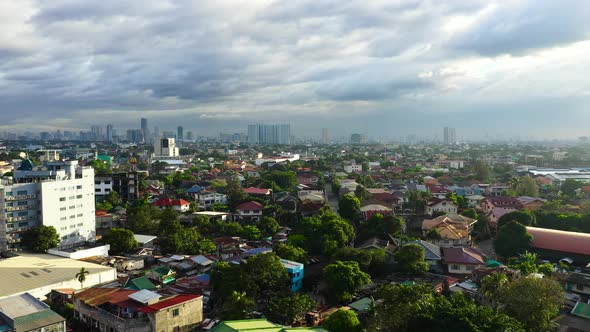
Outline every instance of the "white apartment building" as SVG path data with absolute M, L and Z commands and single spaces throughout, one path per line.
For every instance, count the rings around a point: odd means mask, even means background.
M 158 157 L 175 157 L 179 156 L 179 150 L 177 146 L 174 138 L 161 138 L 159 137 L 154 140 L 154 152 L 153 156 Z
M 20 241 L 23 232 L 38 225 L 53 226 L 57 231 L 61 239 L 59 244 L 62 248 L 89 241 L 93 242 L 95 238 L 95 209 L 94 186 L 94 169 L 90 167 L 79 167 L 77 161 L 58 161 L 46 162 L 40 167 L 36 167 L 29 160 L 25 160 L 14 173 L 14 179 L 10 181 L 4 181 L 0 186 L 0 250 L 14 250 L 20 247 Z

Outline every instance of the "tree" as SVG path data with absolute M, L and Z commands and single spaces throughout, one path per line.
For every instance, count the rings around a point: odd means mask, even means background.
M 113 206 L 113 207 L 120 206 L 122 203 L 122 201 L 119 195 L 116 191 L 111 191 L 107 197 L 105 198 L 105 202 L 107 202 Z
M 303 249 L 299 247 L 290 245 L 289 244 L 279 243 L 274 247 L 273 252 L 281 258 L 297 262 L 304 263 L 307 259 L 307 252 Z
M 516 211 L 505 214 L 498 219 L 497 226 L 499 228 L 511 221 L 515 221 L 525 226 L 534 226 L 537 224 L 536 220 L 536 216 L 531 212 L 527 210 L 519 210 L 521 211 Z
M 134 233 L 130 230 L 122 228 L 112 228 L 102 237 L 102 241 L 110 245 L 110 252 L 114 254 L 120 255 L 131 251 L 135 249 L 139 246 L 136 240 L 135 241 Z
M 560 284 L 552 279 L 546 278 L 526 277 L 514 280 L 501 289 L 499 299 L 503 306 L 503 312 L 512 317 L 522 322 L 529 331 L 550 331 L 555 328 L 555 324 L 552 320 L 557 314 L 563 303 L 565 294 Z
M 224 302 L 221 315 L 222 319 L 227 320 L 236 320 L 247 319 L 252 317 L 252 312 L 255 308 L 255 303 L 252 299 L 247 296 L 245 292 L 239 292 L 233 291 L 229 299 Z
M 148 205 L 134 205 L 129 208 L 127 212 L 127 226 L 136 234 L 157 234 L 156 224 L 152 221 L 158 218 L 152 218 L 152 208 Z
M 216 246 L 210 240 L 202 238 L 196 230 L 192 228 L 186 228 L 181 225 L 177 228 L 176 228 L 170 233 L 167 232 L 165 236 L 161 239 L 161 250 L 166 253 L 189 254 L 206 254 L 214 252 L 216 250 Z
M 584 183 L 580 181 L 572 179 L 567 179 L 561 184 L 560 189 L 563 194 L 568 196 L 572 199 L 576 194 L 576 190 L 584 186 Z
M 97 175 L 105 175 L 110 173 L 110 171 L 106 162 L 101 160 L 96 159 L 87 163 L 87 166 L 89 166 L 93 167 Z
M 509 282 L 508 278 L 505 273 L 501 272 L 496 273 L 492 273 L 488 275 L 481 279 L 478 291 L 490 302 L 495 303 L 501 288 Z
M 214 179 L 209 184 L 211 188 L 217 191 L 218 190 L 226 188 L 228 185 L 227 181 L 224 179 Z
M 354 293 L 362 286 L 371 282 L 370 276 L 361 270 L 358 263 L 350 261 L 337 261 L 337 262 L 330 264 L 324 268 L 323 277 L 327 286 L 326 290 L 328 297 L 333 301 L 339 302 L 351 300 Z
M 359 219 L 360 209 L 360 201 L 357 197 L 350 195 L 344 195 L 339 202 L 339 208 L 338 213 L 344 218 L 351 221 L 355 221 Z
M 368 194 L 367 190 L 361 185 L 357 185 L 356 189 L 355 187 L 354 195 L 361 201 L 365 200 L 367 198 Z
M 537 197 L 539 194 L 539 190 L 538 186 L 535 181 L 532 177 L 527 175 L 527 176 L 523 177 L 518 185 L 516 190 L 518 194 L 519 195 L 524 196 Z
M 488 180 L 490 176 L 490 170 L 488 166 L 485 162 L 481 160 L 477 160 L 474 165 L 474 169 L 475 177 L 478 180 L 483 182 Z
M 248 240 L 256 240 L 260 239 L 262 235 L 259 229 L 255 226 L 251 225 L 247 225 L 242 228 L 241 236 L 247 239 Z
M 477 220 L 479 219 L 479 215 L 476 211 L 475 209 L 471 208 L 472 209 L 468 209 L 462 212 L 461 215 L 462 215 L 469 218 Z
M 75 274 L 76 279 L 80 282 L 81 286 L 81 288 L 83 288 L 83 284 L 86 280 L 86 274 L 87 276 L 90 272 L 83 267 L 82 267 L 76 275 Z
M 247 285 L 246 291 L 256 298 L 263 298 L 267 300 L 271 298 L 276 294 L 288 291 L 290 282 L 287 271 L 281 262 L 279 257 L 271 253 L 259 254 L 251 257 L 243 264 L 241 264 L 246 277 L 244 281 Z
M 275 183 L 280 189 L 285 190 L 289 190 L 297 185 L 297 177 L 294 171 L 281 171 L 273 170 L 269 176 L 268 175 L 268 180 Z
M 21 240 L 21 244 L 26 248 L 34 252 L 41 253 L 45 253 L 48 249 L 57 247 L 59 243 L 60 239 L 59 235 L 54 227 L 50 226 L 40 225 L 25 232 Z
M 295 322 L 304 318 L 306 313 L 316 307 L 316 302 L 307 295 L 303 294 L 296 293 L 285 297 L 275 298 L 270 301 L 266 309 L 266 316 L 273 322 L 284 325 L 291 325 Z
M 226 190 L 228 196 L 227 199 L 228 205 L 233 212 L 236 206 L 240 204 L 247 196 L 244 192 L 239 180 L 237 177 L 233 177 L 228 184 Z
M 353 332 L 358 332 L 362 331 L 362 327 L 357 315 L 354 311 L 350 310 L 344 310 L 342 309 L 335 312 L 328 317 L 323 323 L 323 327 L 329 331 L 334 332 L 342 331 Z
M 271 236 L 275 234 L 279 229 L 280 228 L 279 224 L 276 219 L 275 219 L 271 217 L 263 217 L 257 224 L 258 229 L 259 229 L 263 236 Z
M 407 273 L 422 274 L 428 271 L 429 267 L 428 263 L 425 262 L 425 251 L 423 247 L 417 244 L 409 244 L 401 247 L 395 255 L 395 259 L 399 266 L 401 270 Z
M 517 222 L 513 221 L 501 226 L 496 238 L 494 241 L 494 246 L 496 253 L 505 258 L 512 257 L 524 252 L 530 248 L 532 237 L 527 231 L 525 226 Z

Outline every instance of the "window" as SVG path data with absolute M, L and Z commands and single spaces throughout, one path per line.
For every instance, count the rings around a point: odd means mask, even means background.
M 18 223 L 19 228 L 20 227 L 24 227 L 28 226 L 29 223 L 27 222 L 22 222 Z
M 59 201 L 61 202 L 66 201 L 66 197 L 60 197 Z
M 75 199 L 75 196 L 71 196 L 67 199 L 71 200 Z
M 175 317 L 179 316 L 179 308 L 175 308 L 177 309 L 173 309 L 172 312 L 172 316 Z
M 76 236 L 76 234 L 70 234 L 69 237 L 72 238 Z
M 7 196 L 13 196 L 13 192 L 9 191 L 11 192 L 7 192 L 5 193 L 6 195 Z
M 82 227 L 83 225 L 83 223 L 78 223 L 77 225 L 78 227 Z
M 584 285 L 580 284 L 576 284 L 576 289 L 579 290 L 584 290 Z
M 21 190 L 23 191 L 17 191 L 17 195 L 27 195 L 27 191 L 25 190 Z
M 101 192 L 101 189 L 99 188 L 95 188 L 95 192 Z
M 73 206 L 69 206 L 69 209 L 75 209 L 75 205 L 71 205 Z
M 81 213 L 76 215 L 78 216 L 76 217 L 81 217 L 84 215 Z
M 70 229 L 76 228 L 76 225 L 70 225 Z
M 469 265 L 468 264 L 467 269 L 469 271 L 471 271 L 475 270 L 475 266 Z
M 66 236 L 68 235 L 64 236 L 63 235 L 62 240 L 67 240 L 68 237 Z
M 100 185 L 101 183 L 101 181 L 95 181 L 95 185 Z
M 18 204 L 16 205 L 20 206 L 24 206 L 28 205 L 28 201 L 20 201 L 16 203 Z
M 459 265 L 455 264 L 453 264 L 452 266 L 451 264 L 451 269 L 455 270 L 459 270 Z
M 26 211 L 20 211 L 22 212 L 18 212 L 18 216 L 27 216 L 28 214 L 28 212 Z
M 70 219 L 74 219 L 75 217 L 75 215 L 70 215 L 69 217 Z
M 76 189 L 82 189 L 82 185 L 78 185 L 77 184 Z
M 80 199 L 84 196 L 81 194 L 76 196 L 77 199 Z
M 106 181 L 104 182 L 106 185 L 110 185 L 111 183 L 111 181 Z
M 61 206 L 60 211 L 65 211 L 66 209 L 66 207 L 62 207 Z
M 61 216 L 60 221 L 63 221 L 67 219 L 67 217 L 63 216 L 65 217 L 62 217 Z

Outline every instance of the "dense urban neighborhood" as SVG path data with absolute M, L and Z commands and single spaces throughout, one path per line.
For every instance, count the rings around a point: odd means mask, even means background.
M 3 253 L 0 262 L 0 325 L 3 331 L 471 331 L 590 331 L 590 144 L 585 140 L 569 144 L 548 143 L 460 144 L 446 127 L 444 143 L 382 144 L 367 142 L 353 134 L 349 143 L 332 143 L 324 136 L 320 142 L 298 143 L 263 141 L 262 126 L 248 129 L 251 136 L 259 129 L 260 140 L 250 141 L 245 134 L 226 135 L 212 141 L 183 136 L 182 129 L 162 136 L 140 132 L 121 139 L 89 133 L 70 139 L 60 136 L 13 140 L 6 137 L 0 145 L 0 247 Z

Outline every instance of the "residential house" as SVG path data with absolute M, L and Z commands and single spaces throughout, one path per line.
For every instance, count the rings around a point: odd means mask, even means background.
M 482 201 L 485 197 L 480 195 L 467 195 L 469 196 L 465 196 L 465 200 L 468 206 L 468 207 L 473 208 L 480 206 Z
M 208 210 L 216 204 L 221 204 L 223 205 L 227 203 L 227 195 L 216 192 L 212 190 L 203 190 L 195 195 L 195 200 L 197 207 L 197 209 L 202 210 Z
M 244 222 L 257 222 L 261 220 L 263 215 L 263 207 L 264 207 L 261 203 L 254 201 L 250 201 L 241 204 L 237 206 L 234 216 L 234 220 Z
M 154 280 L 163 285 L 171 283 L 175 281 L 176 279 L 176 272 L 172 269 L 165 266 L 161 266 L 156 268 L 155 268 L 146 272 L 146 276 L 151 279 Z
M 481 202 L 481 208 L 490 221 L 490 225 L 493 227 L 496 227 L 498 219 L 505 214 L 519 210 L 523 209 L 524 207 L 520 201 L 516 198 L 512 197 L 505 197 L 500 196 L 496 197 L 488 197 L 484 198 Z
M 290 288 L 291 292 L 296 292 L 300 290 L 302 286 L 304 274 L 304 265 L 301 263 L 288 260 L 284 259 L 281 259 L 281 264 L 286 268 L 289 275 L 291 281 Z
M 573 292 L 588 295 L 590 295 L 590 274 L 588 274 L 573 272 L 568 275 L 566 279 L 565 285 L 568 292 Z
M 157 286 L 152 283 L 147 276 L 140 276 L 142 277 L 135 278 L 131 278 L 125 283 L 124 288 L 132 290 L 144 290 L 144 289 L 148 290 L 153 291 L 157 290 Z
M 88 325 L 92 329 L 99 331 L 130 331 L 134 332 L 165 331 L 194 331 L 203 320 L 203 299 L 202 295 L 182 294 L 165 297 L 157 293 L 147 290 L 134 290 L 115 288 L 90 288 L 74 294 L 74 316 Z
M 360 210 L 362 218 L 362 219 L 366 221 L 370 219 L 376 214 L 380 214 L 384 216 L 389 216 L 393 215 L 393 211 L 392 208 L 387 207 L 383 205 L 377 204 L 371 204 L 360 207 Z
M 531 211 L 536 211 L 540 209 L 545 204 L 546 200 L 536 197 L 521 196 L 516 199 L 522 204 L 524 209 Z
M 29 332 L 66 332 L 66 319 L 50 309 L 48 305 L 28 293 L 16 295 L 0 299 L 0 331 Z
M 196 199 L 196 195 L 205 189 L 205 187 L 198 185 L 193 185 L 193 186 L 189 188 L 186 192 L 187 196 L 194 199 L 195 197 Z
M 451 200 L 438 198 L 434 197 L 427 201 L 425 211 L 426 214 L 431 216 L 437 213 L 444 213 L 457 214 L 458 206 L 454 204 Z
M 157 207 L 161 209 L 171 208 L 176 211 L 181 212 L 185 212 L 189 211 L 190 207 L 190 202 L 187 201 L 183 199 L 160 198 L 153 202 L 151 205 Z
M 325 203 L 321 202 L 303 201 L 299 207 L 299 211 L 303 217 L 308 217 L 316 215 L 321 213 L 321 209 L 325 207 Z
M 446 214 L 430 220 L 424 220 L 422 224 L 422 230 L 423 236 L 428 238 L 430 242 L 441 247 L 448 247 L 471 246 L 471 232 L 477 220 L 457 214 Z M 433 230 L 437 235 L 435 236 L 432 235 Z
M 297 178 L 298 184 L 301 184 L 309 186 L 317 186 L 318 183 L 321 177 L 317 174 L 312 172 L 306 172 L 304 173 L 299 173 L 297 174 Z
M 249 187 L 244 189 L 244 193 L 254 196 L 266 198 L 271 198 L 272 196 L 272 189 L 260 188 L 253 187 Z
M 471 247 L 453 247 L 451 248 L 442 248 L 443 258 L 443 262 L 447 268 L 447 272 L 451 274 L 470 274 L 477 269 L 486 266 L 486 257 L 479 249 Z
M 275 194 L 275 203 L 280 206 L 285 211 L 291 213 L 293 213 L 297 211 L 299 204 L 299 199 L 298 197 L 293 195 L 288 192 L 280 192 Z
M 344 172 L 347 173 L 361 173 L 363 170 L 362 164 L 350 164 L 344 166 Z
M 391 192 L 386 190 L 382 188 L 367 188 L 366 190 L 369 195 L 371 199 L 379 201 L 384 203 L 388 205 L 391 205 L 398 201 L 396 197 Z
M 216 255 L 220 257 L 222 260 L 226 260 L 234 256 L 241 254 L 243 251 L 242 249 L 245 245 L 244 241 L 239 237 L 222 237 L 211 240 L 216 245 L 217 251 Z
M 373 237 L 356 246 L 357 249 L 368 251 L 375 250 L 384 250 L 386 254 L 386 262 L 393 262 L 394 258 L 393 257 L 395 252 L 399 246 L 399 241 L 394 238 L 386 239 L 382 239 L 375 237 Z
M 506 190 L 510 189 L 510 187 L 506 185 L 491 185 L 487 187 L 485 193 L 487 196 L 491 196 L 495 197 L 502 196 L 502 193 Z
M 430 270 L 434 271 L 438 271 L 440 269 L 442 261 L 442 255 L 440 247 L 429 242 L 421 240 L 418 240 L 404 243 L 404 245 L 415 244 L 420 246 L 424 248 L 425 254 L 425 261 L 430 265 Z
M 445 186 L 437 184 L 432 184 L 434 185 L 427 185 L 428 190 L 434 198 L 443 199 L 445 199 L 448 194 L 452 193 L 453 192 L 445 187 Z

